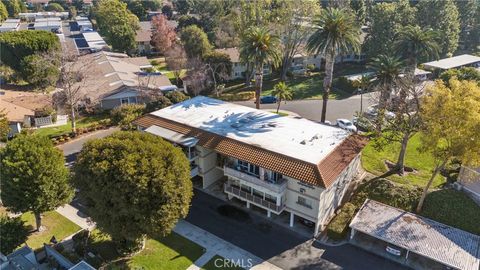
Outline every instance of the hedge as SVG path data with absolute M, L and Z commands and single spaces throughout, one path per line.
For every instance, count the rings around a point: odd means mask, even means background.
M 336 215 L 328 225 L 326 229 L 328 237 L 335 240 L 340 240 L 345 238 L 348 230 L 348 226 L 354 215 L 357 208 L 353 203 L 347 203 L 341 207 L 340 213 Z
M 245 92 L 240 92 L 235 94 L 231 94 L 227 93 L 220 95 L 219 99 L 226 101 L 246 101 L 255 98 L 255 92 L 253 91 L 249 91 Z

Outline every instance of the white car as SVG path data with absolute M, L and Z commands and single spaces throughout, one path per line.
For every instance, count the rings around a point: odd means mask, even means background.
M 353 132 L 357 132 L 357 127 L 350 121 L 346 119 L 337 119 L 336 122 L 337 126 L 343 129 Z

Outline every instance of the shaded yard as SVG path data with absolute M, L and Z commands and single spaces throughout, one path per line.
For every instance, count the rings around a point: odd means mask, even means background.
M 59 241 L 66 237 L 71 235 L 80 230 L 81 228 L 77 225 L 61 215 L 55 211 L 51 211 L 43 214 L 42 222 L 42 226 L 45 226 L 46 230 L 41 232 L 34 232 L 30 234 L 28 238 L 27 243 L 31 248 L 35 249 L 43 247 L 43 243 L 48 243 L 53 235 Z M 33 213 L 26 213 L 21 216 L 21 219 L 25 221 L 30 230 L 34 230 L 35 226 L 35 219 Z
M 409 173 L 403 176 L 393 175 L 387 178 L 402 185 L 415 185 L 424 187 L 428 181 L 432 173 L 434 166 L 434 160 L 430 153 L 426 153 L 419 150 L 421 134 L 417 134 L 411 138 L 408 144 L 405 160 L 405 165 L 414 168 L 417 172 Z M 400 148 L 400 143 L 393 143 L 386 146 L 382 151 L 376 150 L 373 146 L 373 142 L 371 142 L 363 149 L 362 156 L 362 164 L 364 169 L 373 174 L 380 175 L 388 171 L 385 160 L 396 162 Z M 445 178 L 439 174 L 435 179 L 432 188 L 437 188 L 445 183 Z

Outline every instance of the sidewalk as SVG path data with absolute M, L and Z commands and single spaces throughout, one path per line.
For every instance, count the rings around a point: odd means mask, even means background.
M 60 207 L 56 209 L 57 212 L 63 216 L 79 226 L 83 229 L 91 230 L 95 227 L 95 223 L 89 220 L 87 215 L 81 212 L 81 211 L 74 207 L 69 204 L 65 204 L 65 205 Z
M 174 229 L 175 232 L 192 241 L 202 246 L 206 249 L 206 253 L 197 260 L 192 266 L 188 268 L 189 270 L 200 269 L 204 265 L 212 258 L 216 255 L 220 256 L 247 267 L 248 268 L 258 270 L 274 270 L 281 269 L 270 263 L 226 241 L 198 227 L 183 220 L 180 220 Z

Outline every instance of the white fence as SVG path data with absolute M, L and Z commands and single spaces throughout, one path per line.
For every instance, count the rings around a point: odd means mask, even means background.
M 57 118 L 55 124 L 53 121 L 51 116 L 37 118 L 33 119 L 35 120 L 35 126 L 39 128 L 47 127 L 51 127 L 58 126 L 66 125 L 68 120 L 68 115 L 57 115 Z

